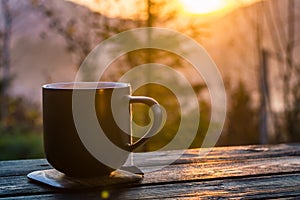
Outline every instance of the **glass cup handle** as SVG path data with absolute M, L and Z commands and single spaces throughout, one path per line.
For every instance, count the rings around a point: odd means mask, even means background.
M 128 144 L 129 151 L 133 151 L 135 149 L 140 146 L 148 140 L 156 133 L 158 132 L 162 123 L 163 119 L 163 114 L 162 109 L 160 105 L 157 101 L 152 98 L 143 96 L 128 96 L 129 98 L 129 102 L 130 104 L 135 103 L 143 103 L 149 106 L 153 113 L 154 114 L 153 123 L 149 130 L 146 132 L 144 136 L 137 141 L 132 144 Z

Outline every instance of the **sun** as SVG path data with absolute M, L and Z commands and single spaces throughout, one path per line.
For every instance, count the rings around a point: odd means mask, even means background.
M 229 5 L 229 3 L 224 0 L 179 0 L 182 6 L 183 11 L 187 13 L 194 14 L 204 14 L 202 15 L 213 13 L 226 9 Z

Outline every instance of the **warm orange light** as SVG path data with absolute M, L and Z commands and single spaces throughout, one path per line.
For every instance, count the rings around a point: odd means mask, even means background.
M 228 7 L 229 5 L 227 1 L 225 0 L 180 0 L 181 3 L 185 12 L 193 14 L 208 14 L 222 10 Z

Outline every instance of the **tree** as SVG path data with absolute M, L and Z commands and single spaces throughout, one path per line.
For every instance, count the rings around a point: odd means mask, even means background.
M 63 10 L 60 12 L 59 8 L 55 8 L 50 4 L 46 4 L 42 1 L 36 0 L 34 5 L 35 11 L 42 13 L 48 20 L 49 28 L 64 39 L 66 43 L 66 50 L 73 56 L 76 61 L 76 68 L 78 68 L 82 62 L 90 52 L 97 44 L 111 36 L 118 33 L 130 28 L 132 25 L 128 21 L 116 19 L 116 20 L 108 18 L 100 13 L 93 11 L 89 11 L 87 15 L 83 15 L 80 19 L 75 18 L 77 17 L 65 19 Z
M 227 122 L 224 134 L 222 135 L 218 145 L 222 146 L 227 145 L 240 145 L 259 144 L 259 128 L 258 111 L 253 105 L 251 98 L 250 93 L 246 88 L 244 84 L 240 81 L 236 87 L 231 92 L 229 109 L 227 117 Z
M 181 118 L 184 113 L 180 113 L 180 106 L 174 94 L 167 88 L 152 84 L 148 84 L 137 91 L 136 95 L 141 95 L 150 96 L 158 100 L 161 105 L 166 109 L 167 115 L 167 120 L 163 128 L 155 137 L 151 138 L 149 142 L 144 145 L 142 151 L 156 150 L 168 144 L 176 134 L 178 130 Z M 191 65 L 176 55 L 171 53 L 155 49 L 145 49 L 137 51 L 131 52 L 127 54 L 127 59 L 132 67 L 147 63 L 160 63 L 178 70 L 191 67 Z M 151 27 L 162 26 L 166 27 L 170 24 L 176 22 L 177 18 L 178 8 L 174 7 L 171 2 L 163 0 L 145 0 L 145 6 L 144 11 L 146 14 L 145 27 Z M 209 106 L 204 101 L 200 102 L 206 109 L 200 114 L 201 118 L 198 131 L 193 143 L 191 144 L 191 148 L 200 147 L 204 138 L 209 122 Z M 196 93 L 199 94 L 202 90 L 204 88 L 202 84 L 196 84 L 193 86 Z M 152 75 L 152 71 L 145 70 L 142 78 L 149 80 Z M 136 109 L 135 113 L 147 113 L 148 108 L 141 106 L 139 110 Z M 150 28 L 147 34 L 147 42 L 151 44 L 152 33 Z M 149 123 L 149 119 L 143 115 L 139 119 L 144 124 Z M 182 44 L 178 43 L 173 45 L 173 48 L 181 48 Z M 186 24 L 184 28 L 186 31 L 192 23 L 191 22 Z M 177 29 L 183 28 L 178 25 Z M 169 77 L 165 77 L 166 80 Z
M 12 29 L 12 22 L 13 18 L 11 10 L 9 6 L 9 1 L 7 0 L 2 0 L 1 3 L 1 7 L 3 15 L 4 23 L 4 28 L 2 32 L 0 32 L 0 34 L 2 41 L 1 52 L 0 56 L 1 60 L 0 65 L 0 70 L 2 67 L 2 76 L 0 80 L 0 108 L 1 106 L 0 120 L 5 119 L 7 118 L 8 112 L 8 91 L 9 83 L 11 79 L 10 70 L 10 48 Z
M 295 142 L 300 141 L 300 129 L 298 125 L 300 122 L 300 109 L 299 105 L 300 97 L 300 90 L 299 86 L 300 82 L 300 64 L 296 62 L 295 57 L 296 51 L 296 47 L 299 43 L 299 38 L 296 38 L 296 25 L 298 21 L 296 11 L 298 5 L 295 0 L 281 1 L 276 1 L 262 2 L 265 11 L 266 25 L 271 36 L 272 48 L 268 49 L 268 51 L 277 61 L 279 69 L 278 79 L 280 83 L 279 90 L 277 90 L 281 95 L 281 100 L 283 105 L 283 109 L 282 113 L 272 112 L 276 120 L 274 126 L 277 131 L 276 138 L 277 142 L 287 141 Z

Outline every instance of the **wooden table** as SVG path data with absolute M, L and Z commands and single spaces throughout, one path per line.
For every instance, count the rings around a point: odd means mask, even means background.
M 159 199 L 168 198 L 172 199 L 213 198 L 270 198 L 287 197 L 291 198 L 300 197 L 300 144 L 280 144 L 282 145 L 223 147 L 213 148 L 211 152 L 205 157 L 199 157 L 199 149 L 194 149 L 186 151 L 176 162 L 164 168 L 157 171 L 145 173 L 143 180 L 139 183 L 121 185 L 77 191 L 57 189 L 28 180 L 26 176 L 29 172 L 37 170 L 48 169 L 51 168 L 45 159 L 9 161 L 4 161 L 0 162 L 0 198 L 9 199 L 101 199 L 101 195 L 106 190 L 106 198 L 109 194 L 110 199 Z M 177 155 L 179 151 L 164 152 L 152 153 L 140 156 L 138 160 L 142 170 L 149 171 L 153 168 L 163 164 Z

